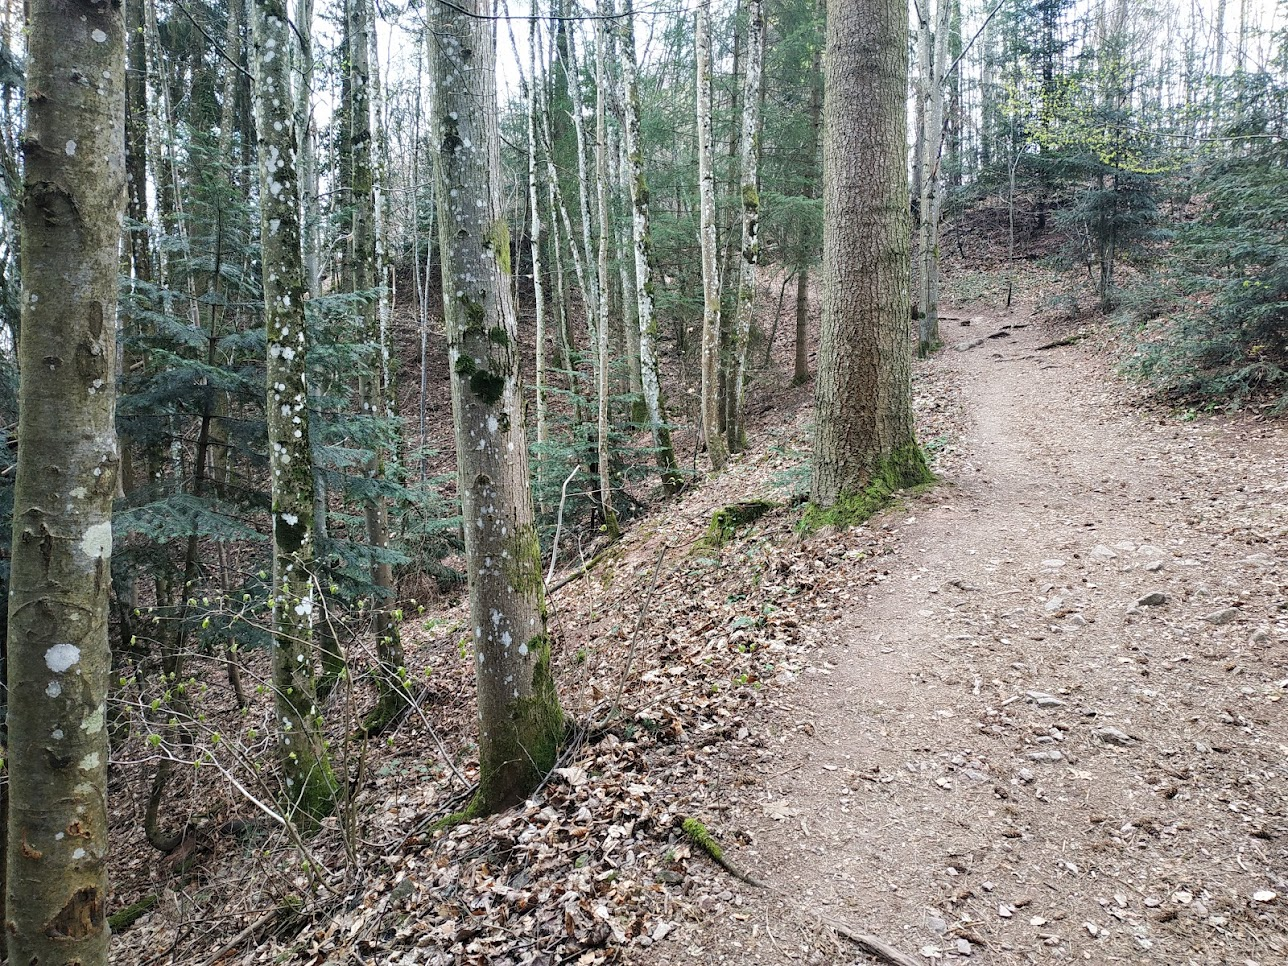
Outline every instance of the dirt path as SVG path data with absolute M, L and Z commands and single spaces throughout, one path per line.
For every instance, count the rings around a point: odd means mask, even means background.
M 730 857 L 772 888 L 753 890 L 730 879 L 675 936 L 629 957 L 639 963 L 870 962 L 811 918 L 816 912 L 883 938 L 919 962 L 1288 963 L 1288 844 L 1284 774 L 1288 772 L 1288 612 L 1281 611 L 1288 547 L 1288 447 L 1282 427 L 1253 423 L 1163 421 L 1121 403 L 1121 388 L 1076 347 L 1037 351 L 1050 334 L 1028 326 L 966 348 L 1005 323 L 979 318 L 970 328 L 951 327 L 949 348 L 929 364 L 924 379 L 963 408 L 967 426 L 936 490 L 872 524 L 901 529 L 902 547 L 881 583 L 856 583 L 838 594 L 835 622 L 819 629 L 810 669 L 753 731 L 763 735 L 759 758 L 714 761 Z

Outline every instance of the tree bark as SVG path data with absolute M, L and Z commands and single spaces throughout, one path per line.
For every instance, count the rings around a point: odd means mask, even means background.
M 700 210 L 700 239 L 704 297 L 704 308 L 701 353 L 701 410 L 702 432 L 711 466 L 715 472 L 723 469 L 727 461 L 727 451 L 721 431 L 721 411 L 719 395 L 721 306 L 716 244 L 716 220 L 711 103 L 711 60 L 710 11 L 704 4 L 696 11 L 696 69 Z
M 634 36 L 632 0 L 625 0 L 621 53 L 625 147 L 630 168 L 628 173 L 639 335 L 642 385 L 646 412 L 653 438 L 662 482 L 668 492 L 674 492 L 681 483 L 661 392 L 657 340 L 657 327 L 654 315 L 649 198 L 648 184 L 644 168 L 640 131 L 640 111 Z
M 258 143 L 263 291 L 267 345 L 267 414 L 274 550 L 272 599 L 273 683 L 279 730 L 279 751 L 285 776 L 288 811 L 307 824 L 325 817 L 334 808 L 337 785 L 322 738 L 311 648 L 316 599 L 314 590 L 313 485 L 305 363 L 308 345 L 304 318 L 305 282 L 300 240 L 297 152 L 288 58 L 291 40 L 284 0 L 252 0 L 253 63 L 255 68 L 254 103 Z
M 746 0 L 747 18 L 747 47 L 740 145 L 740 197 L 742 213 L 742 229 L 734 336 L 734 359 L 731 393 L 733 398 L 726 433 L 730 452 L 739 452 L 745 449 L 744 403 L 748 369 L 748 353 L 756 291 L 759 250 L 758 234 L 760 201 L 758 188 L 759 114 L 764 36 L 763 0 Z
M 916 444 L 910 396 L 911 344 L 909 337 L 909 202 L 906 158 L 907 72 L 907 7 L 901 0 L 865 0 L 859 3 L 830 0 L 827 21 L 824 117 L 824 288 L 811 501 L 820 507 L 833 507 L 879 479 L 896 487 L 927 478 L 924 461 Z
M 371 454 L 365 467 L 368 479 L 378 484 L 385 480 L 388 449 L 383 439 L 391 414 L 387 394 L 385 332 L 380 319 L 380 297 L 372 292 L 384 285 L 378 268 L 376 190 L 370 91 L 372 86 L 370 49 L 372 22 L 370 0 L 347 0 L 348 86 L 347 171 L 341 172 L 349 190 L 349 204 L 352 211 L 349 254 L 351 291 L 360 294 L 364 343 L 367 358 L 359 379 L 359 397 L 363 415 L 381 425 L 372 431 Z M 366 725 L 379 728 L 406 706 L 405 663 L 399 626 L 392 615 L 397 601 L 392 566 L 383 556 L 389 549 L 388 509 L 383 496 L 373 495 L 365 500 L 364 512 L 368 541 L 373 553 L 370 569 L 375 592 L 372 604 L 373 631 L 376 645 L 378 702 Z
M 105 912 L 108 840 L 106 704 L 111 657 L 108 636 L 112 505 L 120 459 L 114 425 L 118 248 L 126 201 L 125 126 L 125 25 L 120 4 L 78 5 L 30 0 L 28 23 L 28 104 L 23 191 L 20 207 L 22 278 L 18 450 L 14 500 L 7 656 L 9 807 L 6 848 L 6 932 L 10 963 L 106 966 L 109 934 Z
M 551 644 L 547 633 L 540 549 L 533 521 L 515 313 L 510 286 L 510 239 L 501 204 L 498 179 L 500 170 L 495 81 L 495 25 L 485 0 L 459 0 L 452 6 L 434 3 L 431 21 L 435 42 L 430 45 L 436 187 L 445 317 L 449 356 L 479 709 L 480 788 L 469 810 L 474 815 L 502 810 L 524 799 L 552 767 L 565 729 L 551 666 Z
M 597 463 L 599 483 L 599 496 L 604 526 L 610 538 L 615 539 L 618 534 L 618 524 L 613 504 L 609 412 L 610 287 L 608 274 L 611 227 L 609 203 L 610 184 L 607 162 L 608 151 L 606 121 L 607 81 L 605 58 L 607 32 L 602 19 L 598 21 L 595 64 L 596 92 L 596 127 L 595 160 L 599 231 L 597 258 L 597 272 L 599 301 L 597 331 Z M 599 8 L 604 16 L 612 17 L 612 0 L 601 0 Z

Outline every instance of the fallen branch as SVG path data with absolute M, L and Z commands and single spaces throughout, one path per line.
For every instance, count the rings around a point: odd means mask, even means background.
M 1067 346 L 1071 346 L 1081 341 L 1086 337 L 1085 333 L 1079 332 L 1044 344 L 1037 347 L 1037 351 L 1042 351 Z
M 267 912 L 254 921 L 235 936 L 205 961 L 204 966 L 214 966 L 245 941 L 252 940 L 258 943 L 264 933 L 280 918 L 293 912 L 288 906 L 277 906 Z
M 922 966 L 917 961 L 904 954 L 879 938 L 869 934 L 859 933 L 836 921 L 820 915 L 819 919 L 824 925 L 857 946 L 864 952 L 894 966 Z
M 765 884 L 736 868 L 724 855 L 723 850 L 715 840 L 702 822 L 692 817 L 683 820 L 681 827 L 686 837 L 696 846 L 704 852 L 718 865 L 733 877 L 753 887 L 766 888 Z

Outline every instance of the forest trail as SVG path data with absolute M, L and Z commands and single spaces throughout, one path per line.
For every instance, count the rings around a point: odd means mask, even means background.
M 873 523 L 901 533 L 899 553 L 881 560 L 879 583 L 856 581 L 843 592 L 802 677 L 751 729 L 764 735 L 759 756 L 718 760 L 711 778 L 729 859 L 770 886 L 755 890 L 728 878 L 700 903 L 705 914 L 666 942 L 630 952 L 630 963 L 872 963 L 816 920 L 815 913 L 882 938 L 918 962 L 1275 963 L 1288 961 L 1288 827 L 1283 776 L 1288 769 L 1288 626 L 1284 606 L 1288 445 L 1283 427 L 1247 419 L 1205 418 L 1188 423 L 1126 404 L 1123 385 L 1080 347 L 1038 348 L 1056 336 L 1020 319 L 976 317 L 969 328 L 945 322 L 948 347 L 921 368 L 921 385 L 953 397 L 966 426 L 941 468 L 942 484 Z

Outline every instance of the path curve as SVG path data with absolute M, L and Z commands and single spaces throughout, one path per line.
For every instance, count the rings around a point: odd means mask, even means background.
M 879 583 L 858 583 L 839 595 L 836 621 L 821 630 L 811 669 L 759 727 L 766 735 L 758 760 L 731 763 L 722 776 L 729 827 L 746 830 L 729 855 L 774 888 L 761 892 L 734 883 L 676 938 L 633 959 L 650 963 L 870 962 L 811 918 L 813 911 L 882 937 L 919 962 L 1012 964 L 1044 962 L 1288 963 L 1288 822 L 1284 816 L 1288 747 L 1288 632 L 1283 589 L 1288 553 L 1288 445 L 1280 425 L 1212 419 L 1188 425 L 1124 405 L 1122 386 L 1079 346 L 1039 350 L 1052 333 L 977 316 L 971 326 L 946 330 L 950 345 L 922 370 L 928 385 L 955 394 L 968 422 L 939 487 L 872 524 L 902 529 L 902 548 Z

